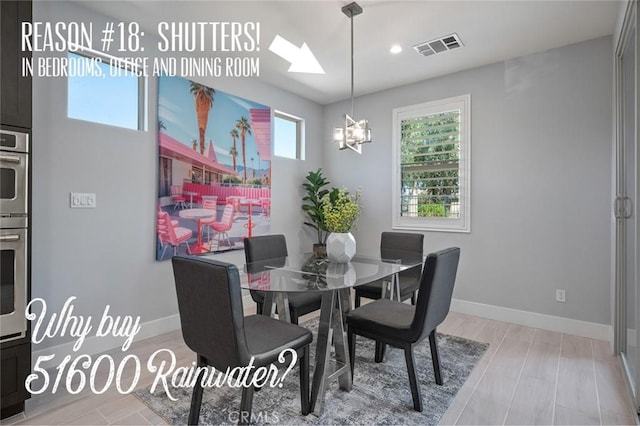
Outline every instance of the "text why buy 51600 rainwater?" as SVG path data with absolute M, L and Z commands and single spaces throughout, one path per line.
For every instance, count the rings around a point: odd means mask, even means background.
M 23 76 L 54 77 L 80 77 L 87 76 L 103 78 L 125 75 L 143 76 L 218 77 L 258 77 L 260 73 L 260 22 L 158 22 L 153 36 L 147 36 L 137 22 L 107 22 L 101 25 L 90 22 L 23 22 L 21 28 L 21 47 L 23 52 L 41 52 L 31 57 L 22 57 L 21 70 Z M 147 56 L 150 51 L 156 52 L 151 56 Z
M 48 312 L 46 301 L 38 297 L 30 301 L 25 310 L 25 317 L 32 322 L 32 343 L 37 344 L 54 337 L 71 337 L 75 339 L 71 354 L 62 355 L 54 353 L 39 355 L 34 363 L 33 371 L 25 380 L 25 387 L 30 393 L 35 395 L 47 392 L 54 394 L 64 387 L 69 394 L 78 394 L 87 388 L 93 393 L 99 395 L 113 388 L 122 394 L 129 394 L 138 386 L 142 373 L 146 371 L 152 374 L 153 380 L 150 390 L 151 394 L 157 389 L 164 391 L 171 400 L 176 400 L 172 393 L 178 388 L 193 388 L 197 381 L 204 387 L 282 387 L 288 374 L 297 363 L 297 351 L 285 348 L 278 356 L 278 364 L 286 369 L 279 369 L 276 365 L 256 366 L 253 356 L 247 365 L 219 370 L 208 366 L 180 365 L 173 350 L 159 347 L 146 360 L 133 353 L 126 354 L 141 328 L 140 317 L 114 315 L 110 313 L 108 304 L 99 318 L 74 314 L 76 296 L 68 297 L 60 312 Z M 95 356 L 80 352 L 87 338 L 92 339 L 92 345 L 98 344 L 95 339 L 124 339 L 120 350 Z M 54 364 L 55 368 L 45 368 L 45 364 Z

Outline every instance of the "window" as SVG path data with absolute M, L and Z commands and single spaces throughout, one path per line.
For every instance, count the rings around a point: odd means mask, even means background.
M 401 108 L 393 109 L 393 227 L 399 229 L 408 229 L 459 232 L 470 232 L 470 95 L 457 97 Z
M 199 183 L 199 184 L 203 183 L 203 169 L 195 167 L 192 167 L 191 171 L 190 172 L 191 179 L 191 183 Z
M 211 185 L 213 179 L 214 182 L 215 180 L 215 173 L 214 173 L 210 171 L 205 171 L 205 182 L 203 182 L 207 185 Z
M 274 155 L 281 157 L 293 159 L 304 159 L 304 148 L 303 144 L 304 126 L 304 120 L 282 112 L 275 111 L 274 116 Z
M 67 113 L 70 118 L 137 130 L 145 130 L 144 101 L 145 86 L 144 77 L 138 77 L 132 70 L 110 65 L 109 60 L 101 58 L 102 62 L 95 59 L 73 53 L 68 53 L 69 64 L 75 64 L 73 69 L 81 71 L 69 73 L 68 82 L 68 98 Z
M 159 177 L 159 197 L 170 196 L 170 187 L 172 176 L 172 159 L 165 157 L 160 157 L 160 162 L 159 166 L 160 170 Z

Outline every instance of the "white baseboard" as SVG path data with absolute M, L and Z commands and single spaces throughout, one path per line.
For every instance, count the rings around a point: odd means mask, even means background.
M 59 365 L 62 360 L 69 354 L 74 358 L 81 354 L 85 354 L 91 356 L 119 348 L 123 345 L 125 338 L 109 336 L 99 337 L 93 336 L 86 338 L 81 347 L 76 353 L 73 350 L 74 341 L 34 351 L 32 355 L 32 364 L 35 364 L 39 356 L 55 354 L 55 357 L 46 363 L 41 363 L 41 367 L 47 368 Z M 140 330 L 133 340 L 134 342 L 150 338 L 158 335 L 180 329 L 180 325 L 179 314 L 169 316 L 140 324 Z
M 457 299 L 452 299 L 451 310 L 455 312 L 531 327 L 595 339 L 599 340 L 610 341 L 612 334 L 612 328 L 610 325 L 595 323 L 572 319 L 525 311 Z

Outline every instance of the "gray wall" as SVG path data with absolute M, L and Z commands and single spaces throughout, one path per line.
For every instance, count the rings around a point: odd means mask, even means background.
M 356 116 L 370 119 L 375 142 L 364 147 L 363 155 L 337 150 L 330 142 L 332 129 L 343 121 L 341 115 L 349 109 L 347 101 L 324 107 L 253 79 L 200 80 L 214 87 L 306 118 L 306 161 L 274 159 L 272 231 L 286 234 L 291 251 L 308 248 L 313 236 L 302 229 L 299 185 L 307 171 L 322 166 L 335 185 L 362 187 L 364 208 L 356 235 L 360 247 L 377 248 L 380 232 L 391 228 L 391 109 L 397 107 L 468 93 L 472 95 L 472 234 L 426 233 L 426 251 L 457 244 L 464 250 L 455 296 L 460 299 L 607 324 L 609 320 L 611 129 L 611 39 L 607 37 L 362 97 L 356 101 Z M 113 315 L 141 315 L 144 322 L 177 314 L 170 263 L 154 261 L 157 150 L 155 125 L 147 132 L 137 132 L 66 119 L 66 78 L 38 78 L 34 80 L 33 296 L 46 299 L 50 312 L 58 311 L 69 296 L 78 297 L 75 313 L 99 317 L 107 303 Z M 106 19 L 69 2 L 35 2 L 34 19 L 38 21 L 92 21 L 98 29 Z M 96 210 L 70 210 L 68 197 L 71 192 L 97 192 Z M 156 80 L 149 79 L 149 123 L 155 123 L 157 96 Z M 567 304 L 554 302 L 555 288 L 567 289 Z M 72 340 L 64 337 L 44 341 L 36 350 Z M 234 263 L 243 263 L 242 251 L 220 257 Z
M 149 132 L 139 132 L 68 119 L 66 115 L 66 78 L 34 78 L 33 243 L 32 296 L 47 300 L 49 313 L 59 311 L 69 296 L 77 296 L 74 314 L 91 315 L 97 321 L 108 303 L 112 315 L 141 315 L 144 322 L 177 314 L 170 262 L 155 262 L 155 220 L 157 176 L 157 137 L 155 125 L 151 124 Z M 255 80 L 245 79 L 207 79 L 199 81 L 215 88 L 247 98 L 306 119 L 306 161 L 274 158 L 271 231 L 285 234 L 292 252 L 302 246 L 310 247 L 312 235 L 303 231 L 299 187 L 307 171 L 321 166 L 322 107 L 317 104 Z M 104 28 L 104 18 L 69 2 L 35 2 L 34 21 L 62 21 L 93 22 L 94 28 Z M 93 192 L 97 194 L 97 209 L 69 209 L 69 192 Z M 157 81 L 151 77 L 149 81 L 149 123 L 156 123 L 157 105 Z M 34 349 L 38 350 L 72 340 L 68 337 L 48 339 Z M 244 254 L 240 251 L 219 257 L 230 262 L 244 263 Z M 144 52 L 153 57 L 150 45 Z
M 355 117 L 369 119 L 374 142 L 365 146 L 361 157 L 349 151 L 340 151 L 326 142 L 324 165 L 328 176 L 336 184 L 351 188 L 362 187 L 364 210 L 355 233 L 359 245 L 378 246 L 380 231 L 391 229 L 391 170 L 392 108 L 405 106 L 470 93 L 472 105 L 471 149 L 472 153 L 471 234 L 426 232 L 425 249 L 429 251 L 455 245 L 462 248 L 462 258 L 454 297 L 464 300 L 610 325 L 610 235 L 612 96 L 612 39 L 607 37 L 560 48 L 369 95 L 356 99 Z M 324 140 L 331 140 L 331 129 L 341 123 L 343 114 L 350 109 L 347 101 L 325 107 Z M 567 304 L 555 302 L 555 288 L 566 289 Z

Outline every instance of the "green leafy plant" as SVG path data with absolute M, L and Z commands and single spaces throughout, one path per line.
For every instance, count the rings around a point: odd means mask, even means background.
M 318 244 L 325 244 L 329 233 L 326 227 L 322 205 L 322 198 L 330 192 L 324 188 L 330 184 L 320 168 L 316 171 L 309 171 L 302 186 L 306 190 L 306 194 L 303 198 L 302 210 L 306 213 L 308 220 L 303 223 L 317 231 L 317 240 Z
M 350 231 L 354 225 L 360 213 L 360 204 L 359 206 L 360 193 L 358 190 L 355 194 L 351 194 L 345 189 L 332 188 L 332 191 L 322 197 L 322 209 L 324 216 L 326 229 L 332 232 L 341 233 L 345 233 Z
M 418 206 L 418 217 L 446 217 L 446 213 L 445 206 L 441 204 L 422 204 Z
M 233 176 L 228 176 L 230 177 L 225 177 L 222 182 L 225 183 L 239 184 L 242 183 L 242 180 L 238 178 Z

